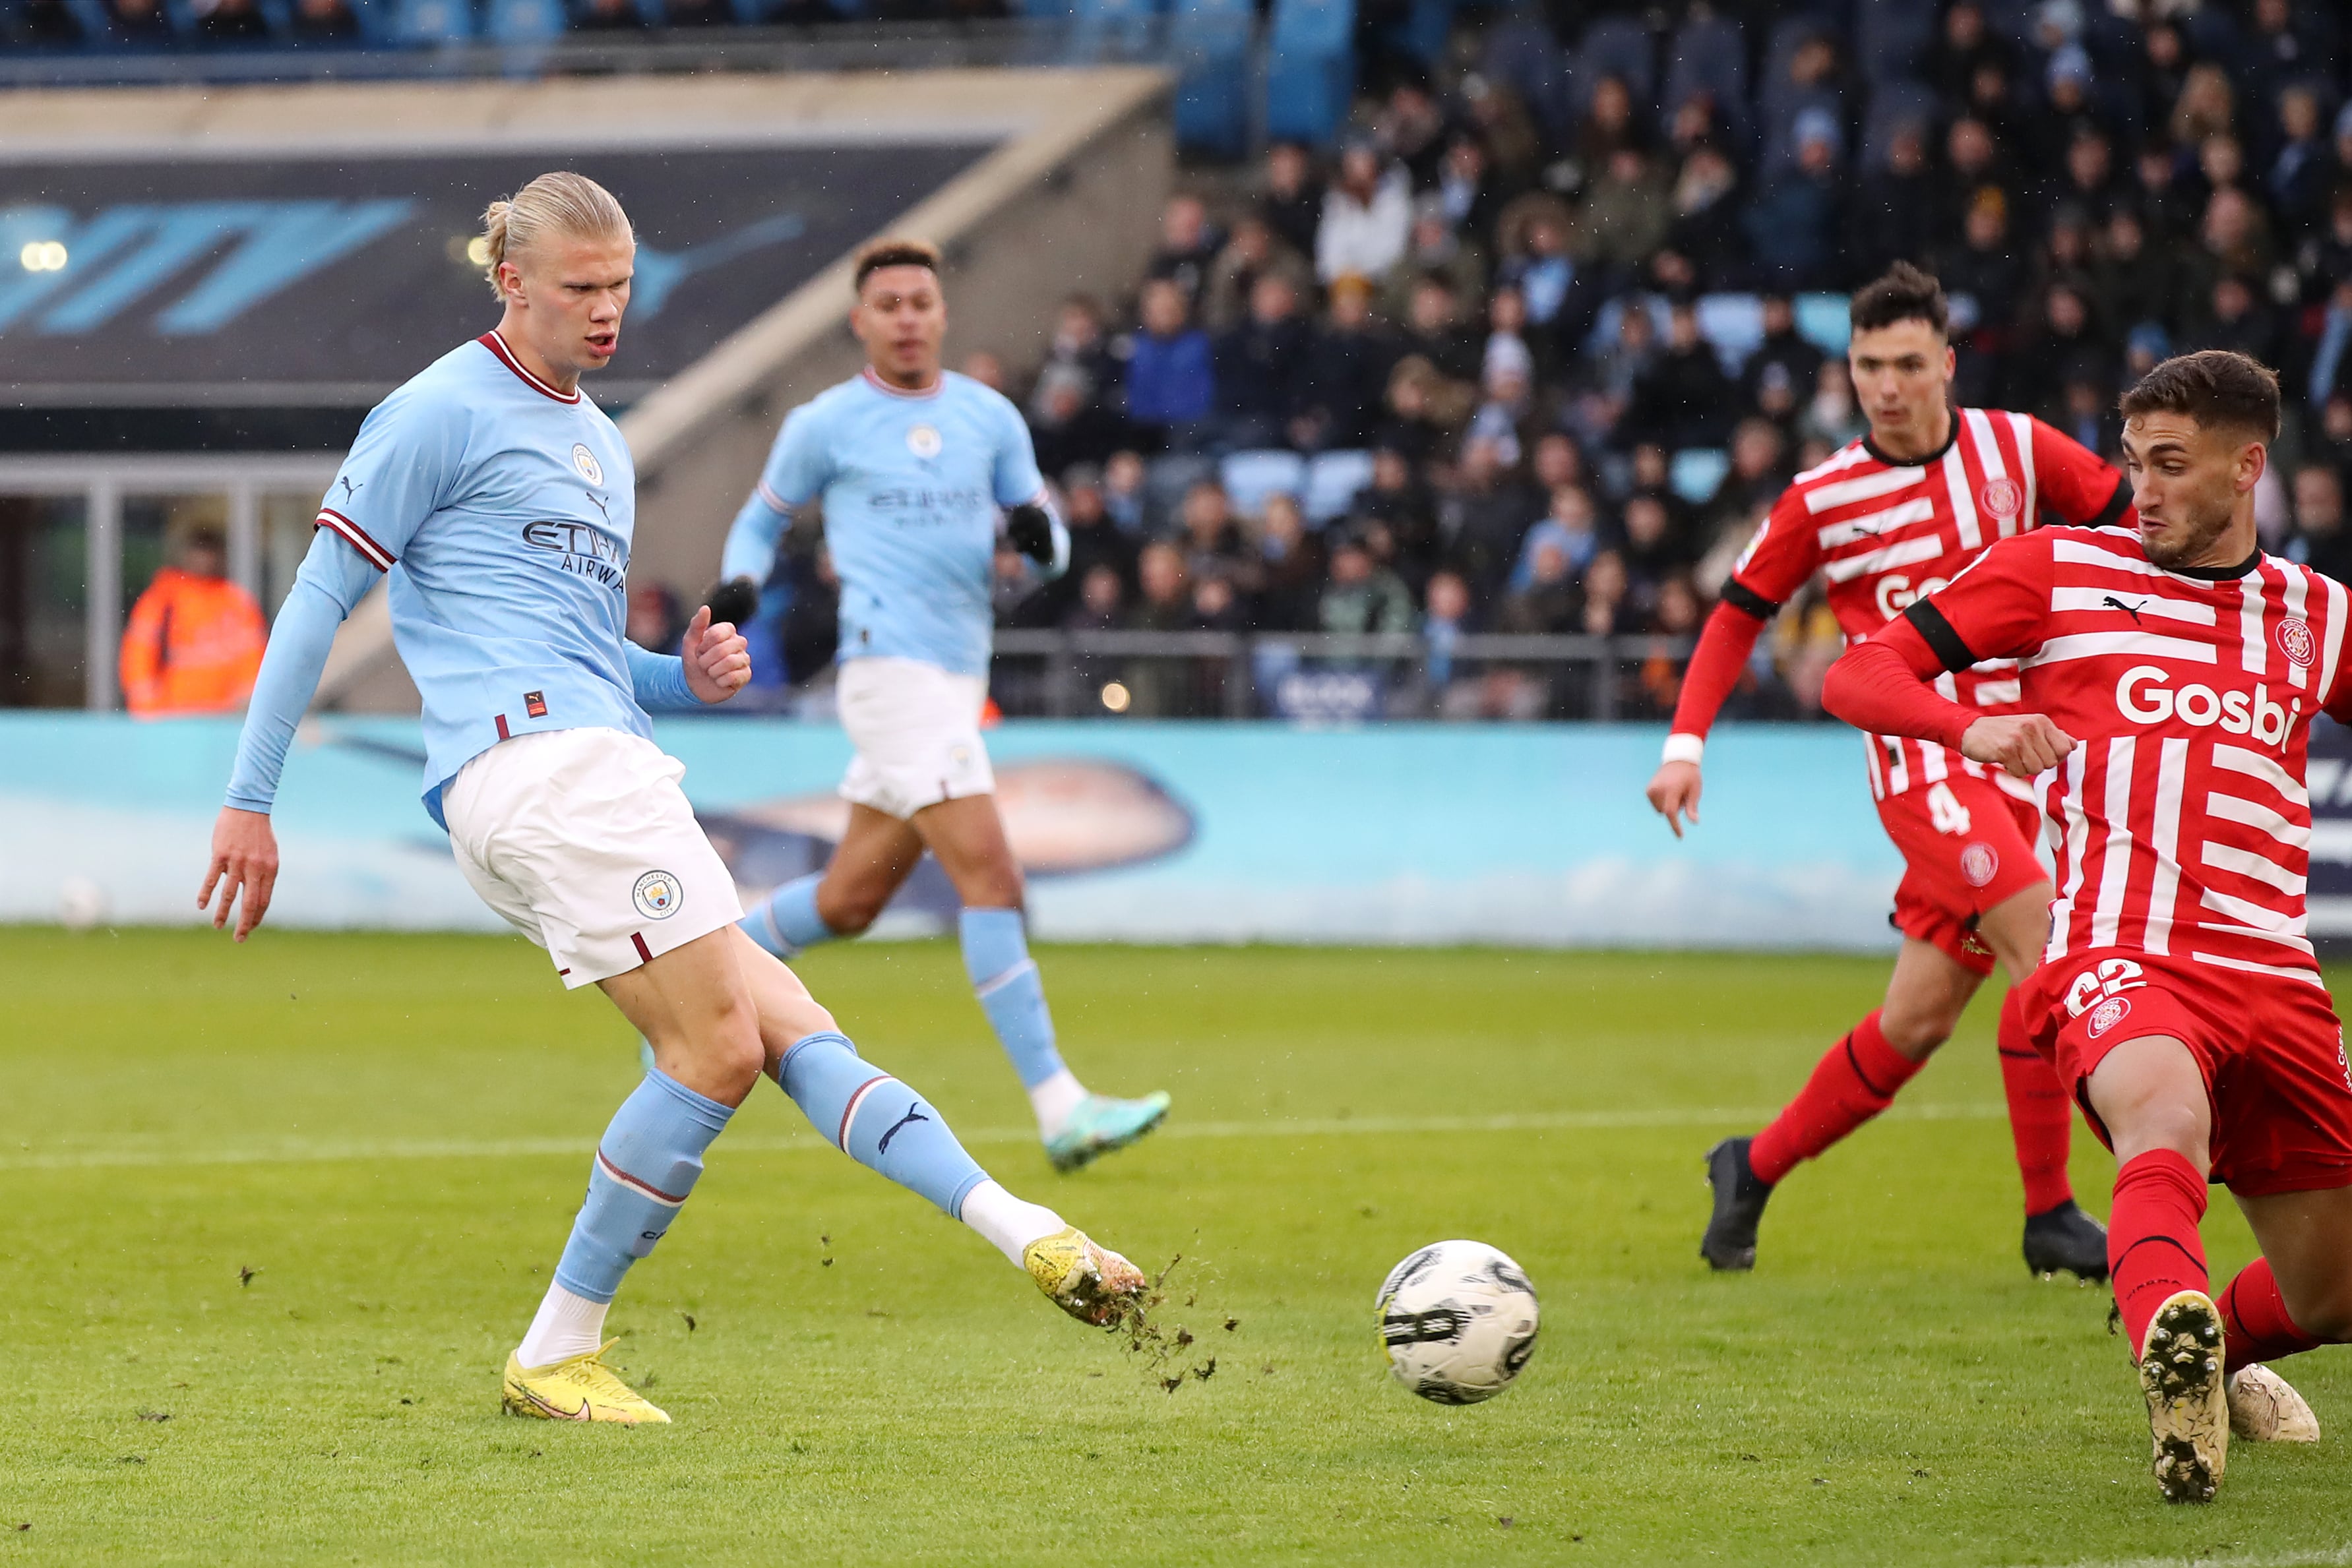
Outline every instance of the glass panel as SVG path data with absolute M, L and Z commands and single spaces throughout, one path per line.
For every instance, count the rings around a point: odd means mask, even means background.
M 87 557 L 87 507 L 83 497 L 0 497 L 0 706 L 79 707 L 83 703 Z
M 258 497 L 261 565 L 261 603 L 266 616 L 273 622 L 310 548 L 320 501 L 319 493 L 308 490 L 296 492 L 266 492 Z

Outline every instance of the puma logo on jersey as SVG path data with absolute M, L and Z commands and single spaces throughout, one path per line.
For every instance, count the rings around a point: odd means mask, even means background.
M 2294 717 L 2300 711 L 2299 697 L 2282 708 L 2262 685 L 2221 694 L 2200 683 L 2171 687 L 2171 672 L 2156 665 L 2136 665 L 2126 672 L 2118 681 L 2114 696 L 2120 716 L 2135 724 L 2154 725 L 2174 720 L 2198 728 L 2216 726 L 2225 734 L 2248 736 L 2264 745 L 2284 747 Z
M 355 498 L 356 489 L 362 486 L 355 484 L 346 476 L 339 476 L 337 482 L 345 492 L 347 500 Z
M 2126 603 L 2118 598 L 2110 594 L 2103 597 L 2101 605 L 2121 611 L 2130 615 L 2136 624 L 2141 623 L 2140 605 Z

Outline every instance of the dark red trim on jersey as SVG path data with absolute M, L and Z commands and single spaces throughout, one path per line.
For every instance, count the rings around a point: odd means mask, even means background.
M 511 738 L 508 720 L 502 713 L 494 716 L 494 723 L 499 740 L 504 741 Z
M 922 401 L 936 397 L 944 386 L 944 371 L 927 388 L 910 391 L 890 384 L 869 365 L 861 370 L 861 375 L 870 385 L 892 397 L 911 401 Z
M 1781 605 L 1766 598 L 1735 578 L 1727 580 L 1719 595 L 1720 601 L 1760 621 L 1770 621 L 1780 612 Z
M 331 508 L 321 507 L 313 526 L 326 526 L 340 535 L 379 570 L 386 570 L 397 559 L 358 525 L 343 515 Z
M 1925 599 L 1915 601 L 1903 613 L 1941 661 L 1948 671 L 1956 672 L 1969 668 L 1979 661 L 1947 619 L 1932 602 Z
M 2103 528 L 2117 525 L 2133 504 L 2131 486 L 2124 476 L 2118 475 L 2115 488 L 2110 497 L 2096 515 L 2085 526 L 2093 528 Z
M 486 348 L 520 379 L 534 390 L 554 401 L 569 404 L 577 404 L 583 396 L 577 389 L 569 393 L 559 391 L 523 366 L 497 329 L 493 329 L 478 338 L 477 341 Z
M 641 933 L 632 933 L 631 939 L 642 961 L 650 963 L 653 956 Z
M 1916 458 L 1901 458 L 1887 454 L 1876 444 L 1870 434 L 1866 434 L 1861 440 L 1862 446 L 1870 456 L 1881 463 L 1895 468 L 1929 466 L 1942 460 L 1953 448 L 1959 437 L 1961 420 L 1961 410 L 1948 407 L 1949 427 L 1947 440 L 1931 453 Z

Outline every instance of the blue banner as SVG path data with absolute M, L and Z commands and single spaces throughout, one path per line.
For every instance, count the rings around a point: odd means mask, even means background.
M 1892 946 L 1885 918 L 1900 864 L 1870 809 L 1859 738 L 1840 726 L 1728 727 L 1710 747 L 1702 824 L 1678 842 L 1642 799 L 1663 735 L 1652 727 L 1388 725 L 1322 730 L 1281 725 L 1011 722 L 988 734 L 1009 831 L 1030 873 L 1034 926 L 1045 939 L 1883 949 Z M 189 922 L 237 730 L 233 722 L 24 713 L 0 716 L 0 921 Z M 276 819 L 284 862 L 273 919 L 291 925 L 495 930 L 417 800 L 422 750 L 413 720 L 327 720 L 306 724 L 289 759 Z M 687 765 L 686 790 L 747 893 L 822 864 L 847 814 L 834 790 L 850 753 L 832 725 L 695 716 L 661 720 L 658 739 Z M 884 921 L 886 934 L 935 930 L 953 908 L 943 877 L 927 864 Z

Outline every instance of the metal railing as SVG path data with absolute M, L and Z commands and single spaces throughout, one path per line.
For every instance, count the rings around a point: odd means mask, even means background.
M 1420 634 L 1260 633 L 1209 631 L 1186 632 L 1003 630 L 996 633 L 991 691 L 1007 716 L 1064 717 L 1275 718 L 1336 723 L 1411 716 L 1612 721 L 1664 716 L 1695 641 L 1689 637 L 1473 634 L 1433 640 Z

